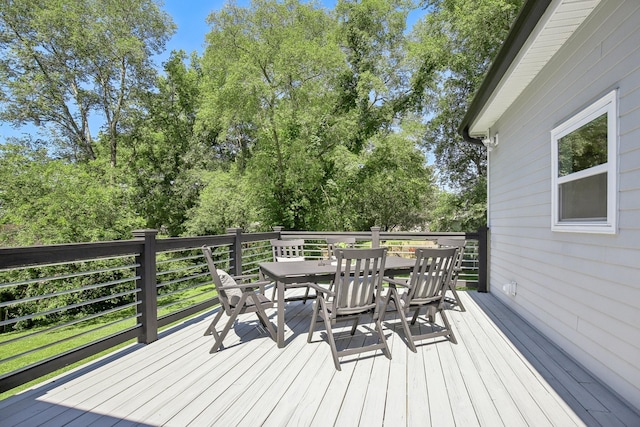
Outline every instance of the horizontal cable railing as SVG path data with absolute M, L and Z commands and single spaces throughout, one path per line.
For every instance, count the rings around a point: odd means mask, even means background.
M 467 240 L 463 277 L 473 287 L 482 281 L 482 236 L 477 233 L 384 233 L 375 228 L 370 232 L 292 232 L 276 227 L 272 233 L 242 233 L 240 229 L 229 229 L 225 235 L 157 239 L 155 230 L 135 230 L 133 240 L 11 248 L 0 248 L 0 393 L 114 347 L 129 342 L 149 343 L 156 340 L 160 329 L 216 306 L 218 302 L 201 248 L 206 245 L 212 248 L 216 266 L 233 274 L 258 274 L 260 263 L 272 260 L 270 239 L 305 239 L 305 256 L 310 259 L 329 258 L 326 237 L 356 236 L 356 247 L 387 246 L 390 254 L 411 257 L 416 246 L 436 244 L 438 236 L 461 237 Z

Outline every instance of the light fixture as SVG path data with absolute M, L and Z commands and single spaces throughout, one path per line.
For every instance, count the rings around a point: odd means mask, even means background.
M 487 137 L 482 140 L 483 144 L 487 149 L 487 151 L 491 151 L 496 147 L 498 146 L 499 142 L 498 138 L 498 134 L 496 134 L 492 137 Z

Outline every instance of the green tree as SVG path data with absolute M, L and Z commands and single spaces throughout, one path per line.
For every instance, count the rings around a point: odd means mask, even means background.
M 323 163 L 325 156 L 340 139 L 341 124 L 332 111 L 335 101 L 334 80 L 345 65 L 344 58 L 335 40 L 335 21 L 322 9 L 293 0 L 283 1 L 255 0 L 248 9 L 231 4 L 208 18 L 213 30 L 207 35 L 207 46 L 202 62 L 204 84 L 202 109 L 199 113 L 198 133 L 207 137 L 206 143 L 214 152 L 214 147 L 236 161 L 240 172 L 246 169 L 259 197 L 257 201 L 263 208 L 263 223 L 280 224 L 293 229 L 315 228 L 317 222 L 317 207 L 322 201 L 319 189 L 329 167 Z
M 112 166 L 116 165 L 121 120 L 135 107 L 140 95 L 154 85 L 155 70 L 151 62 L 152 55 L 163 51 L 165 42 L 173 32 L 175 27 L 168 15 L 160 10 L 153 0 L 54 0 L 50 1 L 30 0 L 2 0 L 0 10 L 0 119 L 19 125 L 29 123 L 49 128 L 52 136 L 75 159 L 96 160 L 97 154 L 89 124 L 92 117 L 100 117 L 105 121 L 101 129 L 107 135 L 109 159 Z
M 436 197 L 433 209 L 430 213 L 430 229 L 436 231 L 462 232 L 475 230 L 486 223 L 486 184 L 485 177 L 481 177 L 479 184 L 472 188 L 473 192 L 461 193 L 453 193 L 441 190 L 434 196 Z
M 348 230 L 367 230 L 376 225 L 387 231 L 395 230 L 427 229 L 429 220 L 428 214 L 434 199 L 435 188 L 431 167 L 426 164 L 425 156 L 416 146 L 416 137 L 411 135 L 410 130 L 379 135 L 370 139 L 369 145 L 358 155 L 349 153 L 345 147 L 336 151 L 336 172 L 331 186 L 326 189 L 329 207 L 325 213 L 327 229 Z
M 187 235 L 199 235 L 222 234 L 228 227 L 239 227 L 246 231 L 262 231 L 258 222 L 259 215 L 256 210 L 257 203 L 252 200 L 254 193 L 248 180 L 239 174 L 237 170 L 232 170 L 228 172 L 219 170 L 209 172 L 199 173 L 199 182 L 203 187 L 196 205 L 188 213 L 188 219 L 185 225 Z
M 454 217 L 466 216 L 470 212 L 476 212 L 476 221 L 467 221 L 468 226 L 473 229 L 486 222 L 485 216 L 477 214 L 485 211 L 486 199 L 477 197 L 487 191 L 479 187 L 485 186 L 486 164 L 485 148 L 464 142 L 458 132 L 458 126 L 467 109 L 468 104 L 482 80 L 491 62 L 501 45 L 520 8 L 522 0 L 424 0 L 421 5 L 429 12 L 424 19 L 415 25 L 412 34 L 412 44 L 409 50 L 417 64 L 427 62 L 434 65 L 437 72 L 435 82 L 424 86 L 424 111 L 428 121 L 423 143 L 433 154 L 442 185 L 454 191 L 454 196 L 443 200 L 456 200 L 452 208 L 466 209 L 467 213 L 456 211 Z
M 408 111 L 415 108 L 419 99 L 415 94 L 421 94 L 424 79 L 412 78 L 412 69 L 406 59 L 406 21 L 412 2 L 404 0 L 364 0 L 360 1 L 340 0 L 336 7 L 336 13 L 339 24 L 339 38 L 341 46 L 346 55 L 348 67 L 341 73 L 339 83 L 339 97 L 336 111 L 350 120 L 351 129 L 345 142 L 350 150 L 357 153 L 366 145 L 369 139 L 382 129 L 387 130 Z
M 164 67 L 164 74 L 157 79 L 157 91 L 148 93 L 142 98 L 144 108 L 137 114 L 130 114 L 123 123 L 123 150 L 125 162 L 121 162 L 123 171 L 129 178 L 136 194 L 138 210 L 147 220 L 147 227 L 158 229 L 172 237 L 183 233 L 186 214 L 198 198 L 198 186 L 190 179 L 196 175 L 189 170 L 200 165 L 195 156 L 189 154 L 195 141 L 194 130 L 196 116 L 200 103 L 200 79 L 199 59 L 194 53 L 189 59 L 184 51 L 172 52 Z
M 85 164 L 74 164 L 58 159 L 51 159 L 43 148 L 33 147 L 29 144 L 12 142 L 0 145 L 0 181 L 2 185 L 0 195 L 0 245 L 15 246 L 108 240 L 131 238 L 131 230 L 143 227 L 144 223 L 132 208 L 131 191 L 125 186 L 111 185 L 110 168 L 106 170 L 93 163 Z

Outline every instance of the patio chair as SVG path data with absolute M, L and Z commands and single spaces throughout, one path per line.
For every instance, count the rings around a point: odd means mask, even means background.
M 437 242 L 440 247 L 451 247 L 458 248 L 457 256 L 454 264 L 454 268 L 451 279 L 446 289 L 452 293 L 452 297 L 447 297 L 445 293 L 445 301 L 453 306 L 458 306 L 461 312 L 467 311 L 466 310 L 456 290 L 459 273 L 462 271 L 462 264 L 464 256 L 464 252 L 467 241 L 463 239 L 453 238 L 439 238 Z
M 336 258 L 334 253 L 335 249 L 346 248 L 351 249 L 355 248 L 356 238 L 354 237 L 343 236 L 343 237 L 326 237 L 327 247 L 327 258 L 333 263 L 335 263 Z M 333 281 L 329 281 L 328 286 L 329 290 L 333 289 L 332 288 Z
M 345 236 L 345 237 L 326 237 L 328 258 L 331 259 L 335 259 L 334 252 L 335 248 L 355 248 L 356 238 L 354 237 Z
M 270 240 L 274 262 L 284 262 L 303 261 L 305 260 L 304 251 L 304 240 L 302 239 L 281 240 L 277 239 Z M 316 299 L 315 295 L 309 296 L 309 283 L 303 282 L 305 283 L 299 283 L 287 284 L 287 288 L 306 288 L 304 297 L 295 297 L 286 299 L 287 301 L 302 300 L 304 305 L 308 299 Z M 273 286 L 272 300 L 275 300 L 276 286 Z
M 327 336 L 336 369 L 341 370 L 339 357 L 369 351 L 381 349 L 387 358 L 392 358 L 383 333 L 380 315 L 381 291 L 386 255 L 386 248 L 376 249 L 335 249 L 337 263 L 332 290 L 327 290 L 315 285 L 317 296 L 313 311 L 307 342 L 311 342 L 318 316 L 324 321 Z M 362 316 L 371 316 L 378 335 L 377 343 L 361 347 L 338 351 L 336 345 L 333 329 L 338 322 L 353 321 L 350 334 L 354 335 Z
M 402 279 L 384 278 L 389 285 L 383 308 L 386 314 L 390 302 L 392 301 L 399 315 L 409 347 L 413 352 L 417 352 L 415 342 L 434 337 L 445 336 L 453 343 L 457 343 L 456 339 L 444 309 L 444 295 L 452 274 L 457 248 L 417 248 L 415 252 L 416 262 L 409 279 Z M 431 327 L 431 332 L 413 336 L 406 318 L 412 310 L 411 326 L 415 324 L 422 309 L 425 309 L 425 318 Z M 439 312 L 444 326 L 436 325 L 435 318 Z M 404 288 L 398 293 L 398 287 Z
M 222 347 L 223 341 L 239 314 L 250 313 L 256 313 L 261 325 L 266 328 L 274 341 L 276 340 L 276 333 L 266 314 L 265 309 L 274 307 L 274 303 L 264 295 L 264 286 L 270 282 L 258 281 L 238 284 L 236 280 L 247 280 L 257 277 L 257 275 L 246 275 L 233 277 L 224 271 L 216 268 L 213 259 L 211 249 L 205 245 L 202 248 L 221 306 L 213 320 L 203 335 L 214 335 L 215 342 L 209 353 L 214 353 Z M 230 317 L 223 329 L 219 334 L 216 327 L 223 314 Z M 261 292 L 256 292 L 257 288 Z

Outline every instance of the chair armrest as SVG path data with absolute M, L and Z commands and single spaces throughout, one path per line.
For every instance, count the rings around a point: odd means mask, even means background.
M 251 279 L 258 278 L 258 275 L 256 274 L 248 274 L 246 275 L 242 275 L 232 276 L 234 280 L 238 280 L 243 281 L 247 279 Z
M 218 288 L 223 290 L 232 289 L 247 289 L 264 288 L 264 286 L 271 283 L 272 282 L 264 281 L 257 281 L 253 282 L 233 285 L 223 286 L 219 286 Z
M 329 296 L 335 296 L 335 293 L 326 288 L 321 286 L 316 283 L 310 282 L 311 283 L 307 283 L 308 287 L 312 288 L 317 292 L 323 293 L 328 295 Z
M 395 285 L 404 287 L 408 287 L 408 281 L 405 279 L 398 279 L 392 278 L 385 276 L 383 279 L 383 281 L 388 283 L 393 286 Z
M 233 279 L 240 282 L 240 284 L 250 285 L 254 288 L 260 288 L 260 293 L 264 294 L 266 285 L 270 285 L 274 282 L 267 280 L 259 274 L 246 274 L 244 275 L 236 275 L 232 276 Z M 252 282 L 245 282 L 245 280 L 249 280 L 252 279 L 260 279 Z

